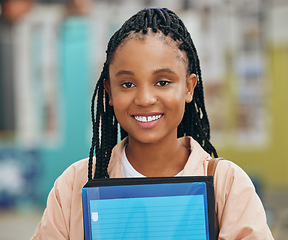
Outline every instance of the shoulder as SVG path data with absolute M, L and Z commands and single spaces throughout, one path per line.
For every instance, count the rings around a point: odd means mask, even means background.
M 235 189 L 248 191 L 246 190 L 253 191 L 254 193 L 255 189 L 254 186 L 250 178 L 244 170 L 239 166 L 231 161 L 223 159 L 221 159 L 218 163 L 218 164 L 216 168 L 214 176 L 214 180 L 215 190 L 218 192 L 222 192 L 223 195 L 225 190 L 225 194 L 228 194 L 232 187 Z
M 228 160 L 220 160 L 217 166 L 214 177 L 214 186 L 215 192 L 216 208 L 218 211 L 219 217 L 221 217 L 224 209 L 230 209 L 229 212 L 236 212 L 237 206 L 240 208 L 240 205 L 244 205 L 249 206 L 248 201 L 257 208 L 260 207 L 261 204 L 256 193 L 255 188 L 250 178 L 244 170 L 240 167 L 234 163 Z
M 220 229 L 220 233 L 219 238 L 224 239 L 242 239 L 246 237 L 250 239 L 273 239 L 268 226 L 267 227 L 265 212 L 262 203 L 255 190 L 255 188 L 251 180 L 244 170 L 233 162 L 226 160 L 221 160 L 218 164 L 214 176 L 215 202 L 215 209 Z
M 80 160 L 75 162 L 68 167 L 63 173 L 62 175 L 71 174 L 73 172 L 75 174 L 83 173 L 85 172 L 87 176 L 88 170 L 87 172 L 88 167 L 88 163 L 89 159 L 87 158 L 84 159 Z
M 239 166 L 231 161 L 223 159 L 221 159 L 218 163 L 215 173 L 215 182 L 218 181 L 224 181 L 228 184 L 232 184 L 235 181 L 241 181 L 248 182 L 249 184 L 253 184 L 252 183 L 249 177 L 245 171 Z
M 88 178 L 87 175 L 88 159 L 83 159 L 72 164 L 57 178 L 52 189 L 51 190 L 47 199 L 47 205 L 40 223 L 34 235 L 34 239 L 47 239 L 47 235 L 51 237 L 48 239 L 68 239 L 70 235 L 75 237 L 73 239 L 80 239 L 83 234 L 83 222 L 81 203 L 82 205 L 82 189 Z
M 81 204 L 82 188 L 87 183 L 88 179 L 87 169 L 88 167 L 88 159 L 83 159 L 72 164 L 57 178 L 55 182 L 53 187 L 50 192 L 47 201 L 47 209 L 53 209 L 58 206 L 62 209 L 63 213 L 68 218 L 72 212 Z
M 239 166 L 231 161 L 223 159 L 221 159 L 218 164 L 214 173 L 214 177 L 213 178 L 215 194 L 216 205 L 224 207 L 229 199 L 236 203 L 245 196 L 251 196 L 255 197 L 257 195 L 253 184 L 250 178 L 246 172 Z M 206 165 L 209 165 L 211 158 L 206 160 Z
M 88 162 L 88 158 L 87 158 L 80 160 L 76 162 L 75 162 L 68 167 L 60 176 L 61 177 L 72 177 L 79 174 L 83 175 L 80 173 L 86 173 L 87 176 Z
M 83 187 L 88 180 L 88 158 L 86 158 L 78 161 L 72 164 L 59 176 L 55 182 L 54 187 L 62 189 L 79 189 Z

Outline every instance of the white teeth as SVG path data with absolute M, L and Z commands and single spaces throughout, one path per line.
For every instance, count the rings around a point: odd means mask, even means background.
M 134 116 L 134 117 L 137 121 L 144 122 L 150 122 L 158 119 L 161 118 L 162 115 L 155 115 L 151 116 L 147 116 L 149 117 L 143 116 Z

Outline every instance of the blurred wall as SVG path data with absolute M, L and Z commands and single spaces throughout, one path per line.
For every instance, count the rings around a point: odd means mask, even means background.
M 252 99 L 253 103 L 247 102 L 251 106 L 255 105 L 254 113 L 248 121 L 252 122 L 254 136 L 259 136 L 259 144 L 250 140 L 253 136 L 242 139 L 241 143 L 235 141 L 235 135 L 230 139 L 230 143 L 218 148 L 222 155 L 242 166 L 249 175 L 259 180 L 263 186 L 273 191 L 288 191 L 288 154 L 286 150 L 288 141 L 288 130 L 287 126 L 288 118 L 287 103 L 288 58 L 288 32 L 284 30 L 284 25 L 288 20 L 288 3 L 285 1 L 258 1 L 263 10 L 259 17 L 260 29 L 259 28 L 261 38 L 258 40 L 261 47 L 261 65 L 262 71 L 261 76 L 263 83 L 263 90 L 260 103 L 257 103 L 257 99 Z M 226 116 L 230 125 L 230 129 L 235 130 L 231 124 L 239 114 L 235 113 L 235 103 L 239 89 L 239 75 L 237 71 L 228 73 L 230 85 L 232 104 L 228 108 L 232 116 Z M 252 62 L 246 58 L 246 59 L 252 72 L 254 67 L 257 71 L 257 61 Z M 256 94 L 259 90 L 259 86 L 255 85 L 256 89 L 252 87 L 252 94 Z M 251 36 L 257 33 L 252 31 L 247 33 Z M 245 111 L 249 110 L 249 105 L 243 110 Z M 257 128 L 256 122 L 261 123 Z M 237 61 L 237 55 L 233 61 Z M 247 19 L 245 12 L 243 16 Z M 257 48 L 253 45 L 253 49 Z

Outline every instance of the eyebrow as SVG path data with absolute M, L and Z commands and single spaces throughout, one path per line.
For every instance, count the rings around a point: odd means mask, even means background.
M 122 70 L 118 72 L 115 74 L 115 78 L 116 77 L 123 75 L 129 75 L 134 76 L 135 74 L 131 71 Z
M 152 73 L 154 74 L 163 73 L 167 73 L 176 75 L 176 73 L 170 69 L 169 68 L 166 68 L 162 69 L 157 69 Z
M 172 74 L 176 75 L 176 73 L 170 69 L 168 68 L 165 68 L 161 69 L 157 69 L 153 71 L 153 74 L 166 73 Z M 122 75 L 126 75 L 135 76 L 135 75 L 132 71 L 122 70 L 118 72 L 115 75 L 115 77 L 118 77 Z

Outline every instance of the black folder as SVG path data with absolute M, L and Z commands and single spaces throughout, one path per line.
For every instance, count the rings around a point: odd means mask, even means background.
M 83 211 L 85 240 L 111 239 L 131 239 L 136 240 L 171 239 L 200 240 L 215 239 L 215 206 L 213 182 L 213 177 L 207 176 L 191 176 L 187 177 L 140 178 L 123 178 L 97 179 L 89 181 L 82 189 Z

